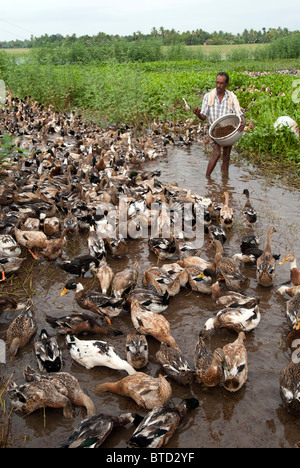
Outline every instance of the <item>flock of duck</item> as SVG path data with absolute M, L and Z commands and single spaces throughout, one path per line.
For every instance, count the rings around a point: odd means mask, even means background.
M 238 392 L 247 381 L 248 367 L 246 335 L 259 326 L 261 318 L 259 299 L 245 294 L 250 280 L 242 274 L 241 263 L 248 262 L 256 266 L 256 280 L 259 285 L 269 288 L 273 286 L 279 257 L 272 252 L 271 240 L 275 227 L 269 226 L 264 249 L 260 249 L 256 235 L 246 235 L 241 242 L 241 251 L 232 257 L 226 256 L 224 248 L 229 230 L 234 229 L 235 213 L 231 206 L 228 191 L 220 204 L 180 187 L 174 182 L 164 185 L 159 180 L 159 173 L 142 171 L 142 162 L 165 154 L 167 143 L 174 139 L 174 135 L 166 136 L 154 122 L 151 135 L 135 137 L 129 128 L 103 130 L 91 123 L 87 123 L 74 113 L 61 115 L 28 98 L 21 100 L 9 95 L 7 105 L 1 111 L 0 131 L 14 135 L 18 154 L 5 168 L 0 188 L 1 217 L 0 222 L 0 265 L 2 282 L 22 268 L 26 250 L 35 262 L 50 261 L 69 274 L 70 279 L 60 294 L 73 293 L 82 312 L 59 317 L 46 315 L 44 328 L 39 330 L 33 296 L 24 305 L 8 293 L 0 295 L 0 314 L 7 310 L 13 311 L 14 316 L 6 331 L 7 345 L 12 359 L 22 348 L 32 346 L 36 358 L 37 370 L 27 365 L 24 371 L 24 383 L 8 382 L 6 393 L 13 407 L 26 415 L 45 407 L 62 408 L 64 417 L 74 416 L 74 406 L 86 407 L 87 416 L 61 447 L 99 447 L 115 428 L 130 424 L 136 425 L 127 447 L 161 447 L 166 445 L 189 410 L 197 408 L 200 402 L 194 398 L 187 398 L 177 404 L 172 400 L 172 381 L 185 386 L 195 384 L 207 387 L 221 386 L 229 392 Z M 171 228 L 183 206 L 188 203 L 194 216 L 200 205 L 204 213 L 205 234 L 215 249 L 215 261 L 209 262 L 201 258 L 201 249 L 183 236 L 149 237 L 148 248 L 157 255 L 157 266 L 141 271 L 137 262 L 116 273 L 109 264 L 110 255 L 118 259 L 127 255 L 127 240 L 119 231 L 117 206 L 125 195 L 128 225 L 137 238 L 154 224 L 161 234 L 167 222 Z M 210 296 L 218 311 L 202 325 L 195 348 L 193 366 L 188 362 L 177 343 L 164 312 L 183 287 Z M 114 382 L 102 382 L 94 389 L 97 393 L 110 392 L 132 399 L 146 416 L 126 412 L 118 416 L 98 412 L 91 398 L 84 393 L 77 378 L 63 371 L 62 352 L 57 342 L 57 335 L 65 335 L 65 343 L 72 359 L 87 369 L 102 366 L 127 373 L 126 377 Z M 281 287 L 277 292 L 288 297 L 286 313 L 291 329 L 287 339 L 292 352 L 298 351 L 300 335 L 300 275 L 294 254 L 288 253 L 281 263 L 290 262 L 291 284 Z M 293 358 L 281 372 L 279 387 L 283 403 L 292 414 L 300 415 L 299 389 L 300 366 Z M 112 322 L 125 310 L 131 314 L 132 330 L 126 335 L 125 356 L 121 357 L 103 336 L 118 336 L 123 332 L 115 329 Z M 205 343 L 209 335 L 222 327 L 237 332 L 235 341 L 211 352 Z M 162 371 L 156 379 L 143 371 L 149 360 L 148 335 L 161 343 L 155 357 Z M 87 233 L 86 253 L 71 259 L 64 258 L 67 242 L 83 232 Z M 244 192 L 245 202 L 242 214 L 245 226 L 253 227 L 257 219 L 247 188 Z M 88 272 L 97 278 L 98 289 L 87 290 L 79 279 Z M 178 140 L 178 144 L 188 144 L 192 132 L 188 127 Z M 161 208 L 165 203 L 170 209 L 168 218 L 163 218 Z M 88 339 L 88 334 L 99 334 L 101 339 Z

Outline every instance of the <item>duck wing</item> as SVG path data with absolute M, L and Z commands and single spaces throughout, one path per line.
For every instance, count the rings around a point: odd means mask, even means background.
M 176 430 L 181 420 L 180 416 L 176 410 L 176 409 L 169 406 L 159 406 L 154 408 L 144 419 L 137 428 L 128 442 L 128 448 L 158 448 L 164 446 Z

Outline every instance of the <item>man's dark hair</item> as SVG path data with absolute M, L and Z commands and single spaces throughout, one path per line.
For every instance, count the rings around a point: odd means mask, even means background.
M 225 76 L 226 80 L 226 83 L 229 83 L 229 75 L 225 72 L 222 72 L 218 73 L 217 77 L 220 76 Z

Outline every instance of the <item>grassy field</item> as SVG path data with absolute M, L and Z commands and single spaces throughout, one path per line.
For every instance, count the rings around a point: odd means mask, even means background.
M 28 55 L 30 53 L 31 49 L 29 48 L 16 48 L 12 49 L 0 49 L 0 52 L 3 51 L 11 55 L 16 56 Z
M 202 53 L 209 54 L 213 54 L 217 53 L 225 56 L 229 54 L 238 50 L 246 50 L 250 52 L 254 51 L 258 48 L 266 47 L 266 44 L 226 44 L 224 45 L 209 45 L 203 46 L 205 45 L 186 46 L 188 49 L 198 51 L 199 49 Z M 15 55 L 25 55 L 29 53 L 33 49 L 27 48 L 17 48 L 13 49 L 0 49 L 0 51 L 4 51 L 10 54 Z M 165 46 L 168 47 L 170 46 Z
M 209 55 L 210 54 L 220 54 L 224 57 L 237 51 L 246 51 L 250 53 L 257 49 L 262 48 L 266 46 L 266 44 L 228 44 L 224 45 L 205 45 L 187 46 L 188 49 L 196 51 L 200 51 L 201 53 Z

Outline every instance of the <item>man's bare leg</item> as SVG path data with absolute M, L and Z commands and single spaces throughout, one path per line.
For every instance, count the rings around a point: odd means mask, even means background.
M 210 177 L 210 176 L 216 165 L 221 155 L 221 147 L 218 145 L 214 143 L 213 146 L 213 155 L 210 160 L 207 167 L 206 177 Z
M 232 146 L 226 146 L 228 147 L 223 147 L 223 160 L 221 169 L 222 173 L 224 173 L 228 174 L 229 168 L 230 157 Z

